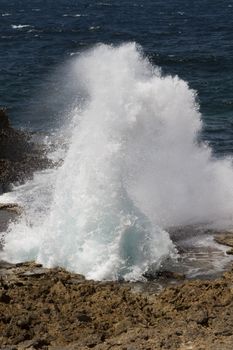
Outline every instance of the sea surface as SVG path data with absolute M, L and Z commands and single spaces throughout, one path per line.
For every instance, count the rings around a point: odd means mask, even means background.
M 24 213 L 17 222 L 11 222 L 3 237 L 4 247 L 1 258 L 11 261 L 35 260 L 46 266 L 61 266 L 95 280 L 111 279 L 140 280 L 148 270 L 154 272 L 163 267 L 183 272 L 190 278 L 214 275 L 225 268 L 231 261 L 224 248 L 214 243 L 213 234 L 217 230 L 233 230 L 233 72 L 232 68 L 233 58 L 233 0 L 204 0 L 132 1 L 73 1 L 69 0 L 45 1 L 0 0 L 0 105 L 8 107 L 14 126 L 39 132 L 49 149 L 48 156 L 61 166 L 34 174 L 34 179 L 1 196 L 1 202 L 16 202 L 24 208 Z
M 164 73 L 178 76 L 188 82 L 191 88 L 196 89 L 204 123 L 202 138 L 211 143 L 216 154 L 232 154 L 233 148 L 233 34 L 232 24 L 233 20 L 233 0 L 197 0 L 193 1 L 177 0 L 129 0 L 119 1 L 105 0 L 81 1 L 65 0 L 48 1 L 42 0 L 0 0 L 0 104 L 9 108 L 14 125 L 43 131 L 57 127 L 59 112 L 64 110 L 60 97 L 57 103 L 45 99 L 52 91 L 62 89 L 55 71 L 74 54 L 78 53 L 99 43 L 116 44 L 133 41 L 139 44 L 152 63 L 161 67 Z

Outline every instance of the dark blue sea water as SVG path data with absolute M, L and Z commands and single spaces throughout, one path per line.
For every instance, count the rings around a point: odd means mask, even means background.
M 45 138 L 53 146 L 49 155 L 57 162 L 65 160 L 62 167 L 35 174 L 34 179 L 3 196 L 1 202 L 19 203 L 27 216 L 9 226 L 3 257 L 13 261 L 36 260 L 46 266 L 61 266 L 94 279 L 115 279 L 120 276 L 132 280 L 140 278 L 147 268 L 159 264 L 168 255 L 174 265 L 174 245 L 181 248 L 181 263 L 187 276 L 211 274 L 222 269 L 229 261 L 224 252 L 212 242 L 212 237 L 205 234 L 204 224 L 224 229 L 233 226 L 233 173 L 232 169 L 233 149 L 233 0 L 78 0 L 0 0 L 0 105 L 8 107 L 13 124 L 17 127 L 30 129 L 56 136 Z M 223 159 L 213 160 L 208 147 L 196 144 L 199 128 L 199 117 L 193 105 L 193 96 L 184 84 L 177 79 L 163 79 L 153 74 L 133 44 L 114 49 L 100 45 L 78 60 L 76 55 L 100 43 L 118 45 L 136 41 L 153 65 L 161 67 L 163 74 L 177 75 L 196 91 L 204 126 L 200 136 L 213 147 L 214 155 Z M 71 119 L 70 127 L 63 128 L 60 134 L 50 132 L 62 125 L 66 117 Z M 170 227 L 181 227 L 181 233 L 175 230 L 169 239 Z M 82 104 L 82 120 L 79 112 L 72 107 Z M 196 225 L 197 230 L 187 229 L 187 225 Z M 223 155 L 231 155 L 228 160 Z
M 119 1 L 107 0 L 77 1 L 73 0 L 0 0 L 0 104 L 9 107 L 14 126 L 29 127 L 36 130 L 46 130 L 56 125 L 59 112 L 59 103 L 44 98 L 57 90 L 57 96 L 62 86 L 55 72 L 74 54 L 101 42 L 116 44 L 129 41 L 135 41 L 141 45 L 145 53 L 153 63 L 162 67 L 164 73 L 175 74 L 187 81 L 191 87 L 197 90 L 204 124 L 203 138 L 209 141 L 217 154 L 233 154 L 233 42 L 233 0 L 197 0 L 193 1 L 179 0 L 123 0 Z

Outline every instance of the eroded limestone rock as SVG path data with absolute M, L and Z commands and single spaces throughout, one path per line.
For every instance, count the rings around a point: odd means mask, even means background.
M 227 272 L 219 279 L 208 281 L 186 281 L 182 284 L 166 288 L 159 294 L 145 294 L 135 293 L 127 283 L 86 281 L 83 276 L 67 272 L 60 268 L 48 269 L 32 262 L 11 265 L 3 262 L 0 265 L 0 270 L 8 272 L 0 274 L 0 339 L 1 349 L 45 349 L 49 350 L 94 349 L 98 350 L 117 349 L 137 349 L 144 350 L 169 349 L 173 350 L 190 349 L 232 349 L 233 341 L 233 270 Z

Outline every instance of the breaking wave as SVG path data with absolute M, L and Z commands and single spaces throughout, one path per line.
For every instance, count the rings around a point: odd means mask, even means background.
M 21 218 L 18 223 L 12 223 L 5 238 L 4 257 L 15 261 L 34 259 L 50 267 L 58 265 L 83 274 L 88 278 L 99 279 L 115 279 L 122 277 L 128 280 L 139 279 L 150 266 L 159 267 L 165 257 L 176 255 L 176 250 L 166 230 L 170 226 L 216 222 L 232 220 L 233 208 L 233 175 L 231 159 L 214 160 L 208 145 L 198 141 L 202 125 L 194 91 L 189 88 L 187 83 L 177 77 L 163 76 L 159 68 L 152 66 L 142 53 L 140 48 L 134 42 L 116 47 L 105 45 L 100 45 L 74 58 L 70 68 L 74 81 L 73 92 L 77 94 L 77 103 L 73 109 L 69 127 L 69 146 L 64 158 L 63 165 L 57 169 L 38 174 L 33 181 L 17 189 L 10 195 L 27 207 L 27 216 Z

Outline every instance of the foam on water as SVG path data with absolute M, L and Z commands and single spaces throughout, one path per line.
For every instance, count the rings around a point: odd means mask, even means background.
M 31 27 L 31 25 L 26 25 L 28 24 L 22 25 L 24 24 L 14 25 L 13 24 L 11 25 L 12 29 L 23 29 L 29 27 Z
M 114 279 L 121 277 L 131 280 L 139 278 L 152 264 L 156 269 L 166 256 L 175 256 L 175 249 L 165 229 L 170 226 L 209 222 L 232 221 L 233 205 L 233 173 L 230 159 L 213 160 L 209 146 L 197 141 L 202 125 L 194 93 L 186 83 L 177 77 L 163 76 L 158 68 L 153 67 L 135 44 L 131 43 L 116 47 L 100 45 L 74 59 L 70 67 L 75 83 L 73 87 L 79 97 L 77 104 L 72 113 L 69 146 L 62 166 L 56 170 L 37 174 L 33 181 L 19 188 L 14 192 L 5 196 L 5 201 L 14 198 L 26 205 L 27 216 L 23 217 L 17 224 L 12 224 L 5 238 L 4 258 L 16 261 L 35 259 L 47 266 L 62 266 L 70 270 L 85 274 L 87 278 L 100 279 Z

